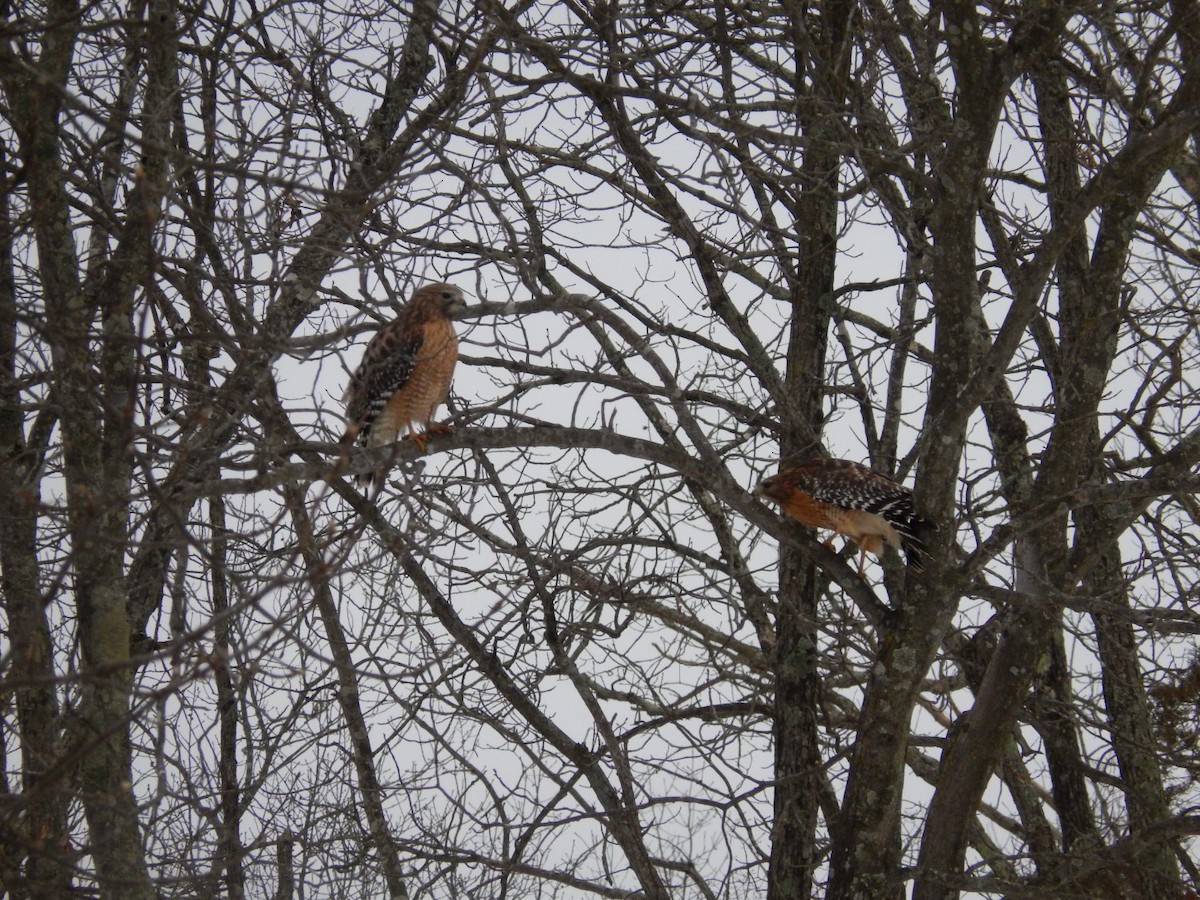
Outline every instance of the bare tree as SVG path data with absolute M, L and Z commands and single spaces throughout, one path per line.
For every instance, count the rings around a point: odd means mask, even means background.
M 575 3 L 182 5 L 158 0 L 142 5 L 10 4 L 1 35 L 0 541 L 3 623 L 1 878 L 14 898 L 97 891 L 106 896 L 675 897 L 1175 897 L 1195 884 L 1197 663 L 1198 269 L 1200 14 L 1190 1 L 1138 5 Z M 470 291 L 448 433 L 378 451 L 339 451 L 340 393 L 368 335 L 424 280 Z M 913 487 L 920 511 L 940 525 L 929 565 L 918 574 L 890 551 L 860 579 L 850 554 L 760 504 L 752 486 L 790 461 L 821 454 L 855 459 Z M 352 484 L 387 455 L 391 474 L 376 495 Z

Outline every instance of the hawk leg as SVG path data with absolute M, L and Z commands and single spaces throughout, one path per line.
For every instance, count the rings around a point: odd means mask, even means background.
M 427 452 L 426 444 L 429 436 L 435 434 L 445 434 L 453 431 L 453 427 L 445 423 L 430 423 L 424 431 L 419 432 L 411 431 L 403 437 L 407 440 L 411 439 L 418 447 L 421 453 Z

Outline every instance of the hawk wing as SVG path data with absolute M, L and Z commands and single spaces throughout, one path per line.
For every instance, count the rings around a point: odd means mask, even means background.
M 846 460 L 822 460 L 798 467 L 790 473 L 800 488 L 815 499 L 832 505 L 879 514 L 891 519 L 890 510 L 902 510 L 906 506 L 912 511 L 911 493 L 907 489 L 868 467 Z
M 398 389 L 403 388 L 413 374 L 424 340 L 423 329 L 406 329 L 396 322 L 380 331 L 370 343 L 347 389 L 345 400 L 347 408 L 348 432 L 354 429 L 356 442 L 360 446 L 366 446 L 374 423 Z

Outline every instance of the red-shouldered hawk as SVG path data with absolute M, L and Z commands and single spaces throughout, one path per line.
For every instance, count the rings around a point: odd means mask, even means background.
M 361 362 L 351 379 L 345 394 L 347 427 L 342 442 L 373 448 L 392 443 L 404 427 L 423 452 L 427 433 L 447 431 L 449 426 L 434 424 L 433 416 L 448 394 L 458 355 L 458 343 L 451 319 L 465 307 L 463 291 L 451 284 L 435 283 L 420 287 L 397 318 L 380 329 L 368 345 Z M 360 482 L 371 483 L 372 474 L 359 477 Z
M 903 548 L 913 571 L 921 571 L 928 554 L 924 538 L 937 527 L 915 511 L 911 491 L 860 463 L 837 459 L 812 459 L 786 469 L 762 481 L 755 489 L 755 494 L 776 501 L 788 516 L 807 526 L 830 529 L 849 538 L 859 546 L 859 576 L 863 576 L 866 551 L 881 556 L 884 540 L 898 549 Z

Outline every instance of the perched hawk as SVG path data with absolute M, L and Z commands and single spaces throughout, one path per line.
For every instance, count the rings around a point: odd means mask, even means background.
M 754 493 L 777 502 L 788 516 L 807 526 L 832 530 L 847 537 L 859 546 L 859 576 L 863 576 L 866 551 L 881 556 L 884 541 L 899 549 L 903 548 L 914 571 L 920 571 L 929 555 L 924 541 L 930 533 L 937 530 L 936 525 L 915 512 L 911 491 L 869 468 L 851 461 L 835 459 L 811 459 L 761 481 Z
M 342 443 L 372 448 L 391 444 L 404 428 L 423 451 L 427 433 L 448 431 L 448 426 L 435 424 L 432 417 L 448 394 L 458 355 L 458 343 L 451 319 L 465 307 L 463 291 L 449 283 L 426 284 L 418 289 L 397 319 L 381 328 L 370 342 L 345 394 L 347 427 Z M 368 484 L 374 479 L 368 473 L 359 480 Z

